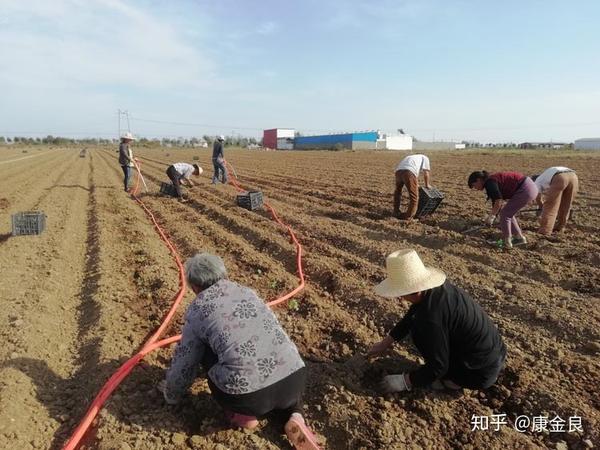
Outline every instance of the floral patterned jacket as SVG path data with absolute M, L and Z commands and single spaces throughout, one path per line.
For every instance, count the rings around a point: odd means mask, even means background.
M 195 379 L 202 359 L 209 348 L 218 357 L 218 361 L 208 369 L 208 375 L 214 384 L 225 393 L 234 394 L 243 394 L 257 391 L 281 380 L 303 367 L 304 363 L 295 346 L 282 328 L 273 312 L 258 296 L 254 291 L 229 280 L 224 279 L 200 293 L 187 309 L 181 340 L 175 350 L 171 364 L 166 376 L 166 398 L 177 402 Z

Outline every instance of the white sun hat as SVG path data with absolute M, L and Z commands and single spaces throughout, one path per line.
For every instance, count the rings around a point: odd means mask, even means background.
M 386 259 L 387 278 L 375 287 L 375 293 L 383 297 L 394 298 L 431 289 L 439 286 L 444 283 L 446 276 L 441 270 L 434 268 L 425 266 L 414 249 L 403 249 L 391 253 Z
M 224 141 L 225 139 L 224 135 L 219 135 L 218 140 Z
M 128 132 L 121 136 L 121 139 L 124 139 L 135 140 L 135 137 L 129 132 Z

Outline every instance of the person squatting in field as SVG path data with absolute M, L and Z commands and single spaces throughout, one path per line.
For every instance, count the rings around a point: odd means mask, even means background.
M 532 179 L 518 172 L 501 172 L 490 174 L 485 171 L 474 171 L 468 178 L 468 185 L 470 189 L 485 190 L 488 198 L 492 201 L 492 208 L 489 214 L 484 219 L 485 223 L 492 226 L 497 215 L 500 214 L 500 227 L 504 238 L 499 242 L 501 248 L 510 249 L 515 245 L 527 245 L 527 240 L 523 234 L 515 215 L 537 197 L 538 189 Z
M 551 167 L 547 169 L 539 175 L 532 176 L 539 192 L 536 201 L 541 210 L 540 225 L 538 232 L 544 235 L 551 235 L 553 231 L 560 232 L 565 228 L 574 199 L 579 187 L 579 183 L 577 175 L 574 170 L 564 167 Z M 558 222 L 555 226 L 558 217 Z
M 201 167 L 197 164 L 191 164 L 180 162 L 169 166 L 166 172 L 167 175 L 175 187 L 178 199 L 182 200 L 183 196 L 181 188 L 181 184 L 186 184 L 191 187 L 195 186 L 191 179 L 191 175 L 199 176 L 203 171 Z
M 395 341 L 400 341 L 409 335 L 425 361 L 424 365 L 413 371 L 397 375 L 388 375 L 381 381 L 381 389 L 385 392 L 409 391 L 414 388 L 453 389 L 486 389 L 495 383 L 506 360 L 506 348 L 496 326 L 482 308 L 465 292 L 448 281 L 442 271 L 424 265 L 415 250 L 405 249 L 391 253 L 386 260 L 387 278 L 374 288 L 377 295 L 389 298 L 399 298 L 411 304 L 409 310 L 384 339 L 371 347 L 367 355 L 372 357 L 387 351 Z
M 285 433 L 297 449 L 315 450 L 319 448 L 314 435 L 308 428 L 302 415 L 303 401 L 307 372 L 305 365 L 295 345 L 282 328 L 273 312 L 254 291 L 227 279 L 227 271 L 221 258 L 207 253 L 199 253 L 186 261 L 185 268 L 188 284 L 197 296 L 187 308 L 181 339 L 176 348 L 165 380 L 160 387 L 168 404 L 176 404 L 180 401 L 196 377 L 200 365 L 206 370 L 208 383 L 213 398 L 224 410 L 232 425 L 249 429 L 255 428 L 258 424 L 257 418 L 275 410 L 286 415 Z
M 129 182 L 131 175 L 131 171 L 134 166 L 134 159 L 132 151 L 130 144 L 135 139 L 132 134 L 128 132 L 123 136 L 121 137 L 121 141 L 119 147 L 119 164 L 120 164 L 124 174 L 124 189 L 127 193 L 129 186 Z
M 421 171 L 423 172 L 425 187 L 429 189 L 431 186 L 430 181 L 430 162 L 427 156 L 419 154 L 406 156 L 398 165 L 395 170 L 395 185 L 393 211 L 393 215 L 402 220 L 407 220 L 413 218 L 417 212 L 419 199 L 419 187 L 418 178 Z M 409 196 L 409 204 L 407 209 L 404 213 L 400 213 L 400 206 L 403 186 L 407 188 Z
M 220 135 L 215 141 L 213 145 L 213 149 L 212 160 L 214 169 L 214 173 L 212 181 L 212 184 L 215 184 L 220 181 L 224 184 L 226 184 L 228 179 L 227 172 L 224 162 L 224 154 L 223 145 L 225 139 L 223 135 Z

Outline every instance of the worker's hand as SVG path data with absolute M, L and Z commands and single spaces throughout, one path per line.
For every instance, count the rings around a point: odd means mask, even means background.
M 494 223 L 496 216 L 491 214 L 488 214 L 484 219 L 484 223 L 489 226 L 492 226 Z
M 367 357 L 371 357 L 376 356 L 384 352 L 389 349 L 392 345 L 394 341 L 392 337 L 391 336 L 387 336 L 383 340 L 373 345 L 369 350 L 367 354 Z
M 175 405 L 179 403 L 180 402 L 176 399 L 175 399 L 168 397 L 167 393 L 166 380 L 161 380 L 157 385 L 157 390 L 162 393 L 165 400 L 167 404 L 171 405 Z
M 379 386 L 381 391 L 385 393 L 402 392 L 411 390 L 411 386 L 410 381 L 408 374 L 401 374 L 399 375 L 389 375 L 384 377 Z

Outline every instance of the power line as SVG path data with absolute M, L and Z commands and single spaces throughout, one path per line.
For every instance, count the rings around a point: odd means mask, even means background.
M 178 122 L 139 118 L 135 116 L 131 115 L 131 120 L 133 121 L 153 123 L 181 126 L 190 126 L 208 128 L 212 128 L 242 130 L 263 131 L 263 128 L 243 127 L 239 126 L 227 125 L 216 125 L 196 123 Z

